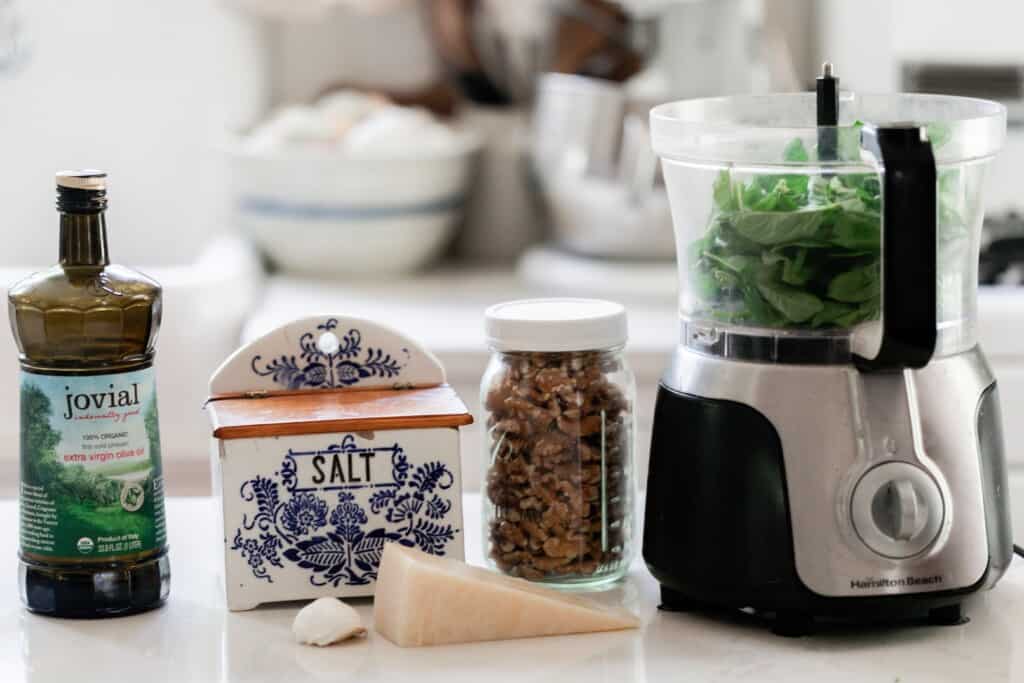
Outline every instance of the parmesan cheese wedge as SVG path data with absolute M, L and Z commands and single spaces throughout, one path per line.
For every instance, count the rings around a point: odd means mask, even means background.
M 608 608 L 599 603 L 450 559 L 439 558 L 395 543 L 385 545 L 375 591 L 374 618 L 376 630 L 400 647 L 410 647 L 630 629 L 639 627 L 638 618 L 625 610 Z

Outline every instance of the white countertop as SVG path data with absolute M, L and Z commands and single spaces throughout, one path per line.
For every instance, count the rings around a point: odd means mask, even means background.
M 971 622 L 961 627 L 925 627 L 839 632 L 792 640 L 778 637 L 746 620 L 659 612 L 657 586 L 639 560 L 624 583 L 596 598 L 626 604 L 642 618 L 643 627 L 636 631 L 401 650 L 371 630 L 367 639 L 323 649 L 300 646 L 291 641 L 290 625 L 299 605 L 272 606 L 238 614 L 226 611 L 218 571 L 220 560 L 211 498 L 168 500 L 172 566 L 172 595 L 166 607 L 141 615 L 110 620 L 74 621 L 38 617 L 24 612 L 18 600 L 14 556 L 0 567 L 0 681 L 36 683 L 234 681 L 430 681 L 486 683 L 546 681 L 600 683 L 642 683 L 673 680 L 808 683 L 880 682 L 895 683 L 1024 681 L 1024 565 L 1015 565 L 993 591 L 972 600 L 967 607 Z M 480 563 L 479 496 L 466 496 L 467 553 L 471 562 Z M 0 502 L 0 529 L 8 540 L 16 536 L 17 510 L 14 501 Z M 372 602 L 353 601 L 369 626 L 372 619 Z

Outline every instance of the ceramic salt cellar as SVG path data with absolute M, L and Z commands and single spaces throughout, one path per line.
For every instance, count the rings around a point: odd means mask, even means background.
M 473 422 L 464 404 L 447 382 L 443 367 L 429 351 L 397 331 L 371 321 L 340 316 L 324 316 L 293 321 L 241 347 L 212 375 L 207 409 L 212 423 L 212 465 L 215 494 L 219 497 L 224 546 L 224 579 L 228 609 L 248 610 L 262 603 L 333 596 L 342 598 L 373 595 L 380 560 L 385 543 L 398 543 L 444 557 L 464 558 L 459 441 L 458 429 Z

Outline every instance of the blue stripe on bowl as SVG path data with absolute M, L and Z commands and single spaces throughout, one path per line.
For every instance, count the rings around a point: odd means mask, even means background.
M 444 213 L 460 208 L 465 200 L 465 196 L 461 194 L 424 202 L 395 205 L 348 205 L 293 202 L 261 197 L 242 197 L 237 204 L 242 212 L 267 217 L 301 218 L 307 220 L 368 220 Z

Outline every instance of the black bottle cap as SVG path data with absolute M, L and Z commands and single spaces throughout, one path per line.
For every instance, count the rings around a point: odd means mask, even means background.
M 104 211 L 107 205 L 106 194 L 107 173 L 103 171 L 91 169 L 61 171 L 56 174 L 57 196 L 57 209 L 63 213 L 96 213 Z

